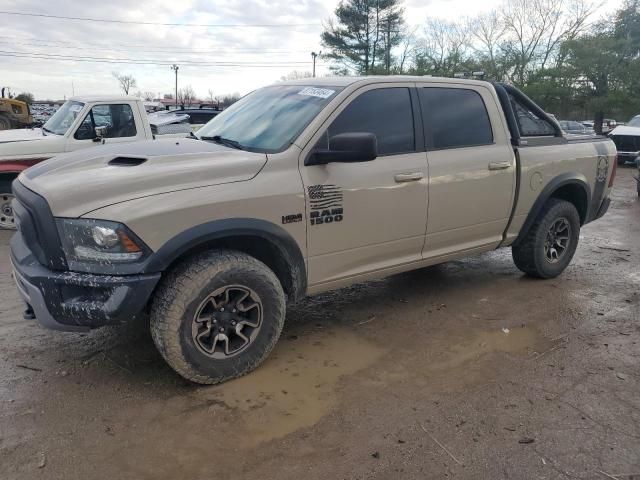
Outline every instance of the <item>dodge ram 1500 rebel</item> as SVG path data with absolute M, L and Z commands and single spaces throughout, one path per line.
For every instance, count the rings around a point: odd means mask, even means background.
M 259 89 L 241 99 L 198 131 L 197 139 L 163 140 L 101 147 L 62 155 L 24 171 L 13 184 L 15 212 L 18 228 L 11 241 L 11 257 L 18 290 L 28 305 L 24 314 L 53 329 L 80 330 L 129 321 L 149 314 L 153 341 L 168 364 L 184 378 L 211 385 L 250 372 L 268 356 L 282 331 L 288 301 L 359 282 L 509 246 L 516 266 L 530 276 L 548 278 L 560 275 L 576 252 L 581 227 L 606 213 L 616 165 L 616 148 L 607 137 L 566 138 L 557 123 L 517 89 L 498 83 L 458 79 L 411 77 L 344 77 L 287 82 Z

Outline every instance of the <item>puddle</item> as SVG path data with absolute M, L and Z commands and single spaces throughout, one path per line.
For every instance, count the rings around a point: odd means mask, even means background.
M 342 376 L 353 374 L 371 364 L 383 354 L 384 350 L 346 330 L 337 331 L 302 336 L 294 340 L 286 338 L 281 339 L 269 359 L 255 371 L 248 375 L 215 388 L 207 397 L 223 403 L 227 407 L 234 410 L 233 414 L 242 424 L 242 441 L 248 448 L 264 441 L 282 437 L 299 429 L 312 426 L 331 410 L 338 400 L 337 383 Z
M 430 364 L 429 369 L 444 369 L 453 368 L 487 354 L 497 352 L 513 354 L 521 356 L 531 356 L 543 353 L 561 342 L 562 340 L 552 340 L 545 337 L 533 328 L 527 327 L 520 327 L 509 330 L 508 334 L 499 329 L 491 332 L 482 332 L 471 339 L 451 346 L 447 349 L 442 358 Z

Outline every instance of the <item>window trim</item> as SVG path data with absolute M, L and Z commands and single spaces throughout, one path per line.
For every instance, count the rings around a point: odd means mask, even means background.
M 423 84 L 418 87 L 420 91 L 428 89 L 435 89 L 458 90 L 471 91 L 479 97 L 485 112 L 489 124 L 491 135 L 491 142 L 487 143 L 469 144 L 455 146 L 441 147 L 437 148 L 434 146 L 433 133 L 431 128 L 427 134 L 426 129 L 430 127 L 428 119 L 430 117 L 425 113 L 428 111 L 425 98 L 418 92 L 420 103 L 421 112 L 425 112 L 424 126 L 423 131 L 425 131 L 424 137 L 425 143 L 425 150 L 428 152 L 479 147 L 492 146 L 496 146 L 496 136 L 495 127 L 491 119 L 485 100 L 482 95 L 478 90 L 464 86 L 451 86 L 427 85 Z

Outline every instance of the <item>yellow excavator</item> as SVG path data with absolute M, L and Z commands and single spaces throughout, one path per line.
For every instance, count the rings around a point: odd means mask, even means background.
M 5 93 L 6 87 L 1 88 L 0 107 L 0 130 L 6 130 L 16 128 L 24 128 L 30 126 L 33 122 L 30 110 L 28 104 L 24 102 L 10 98 L 9 94 L 5 99 Z

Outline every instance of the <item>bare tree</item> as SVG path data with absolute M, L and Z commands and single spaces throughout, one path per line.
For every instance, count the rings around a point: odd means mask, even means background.
M 178 91 L 178 97 L 177 99 L 179 104 L 186 106 L 191 106 L 196 99 L 196 95 L 191 85 L 187 85 Z
M 397 59 L 397 63 L 398 73 L 401 74 L 405 73 L 405 68 L 407 64 L 416 52 L 416 34 L 418 27 L 411 28 L 405 25 L 401 35 L 402 39 L 399 45 L 399 51 Z
M 585 29 L 595 9 L 594 4 L 587 0 L 507 0 L 505 6 L 502 17 L 508 41 L 506 45 L 506 52 L 510 57 L 513 66 L 511 77 L 514 82 L 520 85 L 525 85 L 528 77 L 533 71 L 546 67 L 549 61 L 555 56 L 562 41 L 575 37 Z
M 570 0 L 566 5 L 564 18 L 561 26 L 560 33 L 554 41 L 551 37 L 546 46 L 545 56 L 540 68 L 545 68 L 550 57 L 555 54 L 556 66 L 560 66 L 564 60 L 564 56 L 559 47 L 562 42 L 568 40 L 573 40 L 586 31 L 590 24 L 590 20 L 593 16 L 595 12 L 601 5 L 589 1 L 581 0 Z
M 462 24 L 434 18 L 427 20 L 423 33 L 424 35 L 418 42 L 416 53 L 416 64 L 419 69 L 436 75 L 451 76 L 462 68 L 469 55 L 471 43 L 467 29 Z
M 119 83 L 120 88 L 122 89 L 125 95 L 128 95 L 130 90 L 136 88 L 137 84 L 136 80 L 133 75 L 127 74 L 121 74 L 115 71 L 111 73 L 113 76 Z
M 208 89 L 208 95 L 207 99 L 211 105 L 215 104 L 216 103 L 216 99 L 215 97 L 212 89 Z
M 142 97 L 145 101 L 153 101 L 156 97 L 155 93 L 150 91 L 145 91 Z
M 502 79 L 503 73 L 498 65 L 498 57 L 500 54 L 500 43 L 504 38 L 506 29 L 502 20 L 496 11 L 492 11 L 471 19 L 467 21 L 467 28 L 471 35 L 474 42 L 473 48 L 476 54 L 485 58 L 490 71 L 486 72 L 491 78 Z

